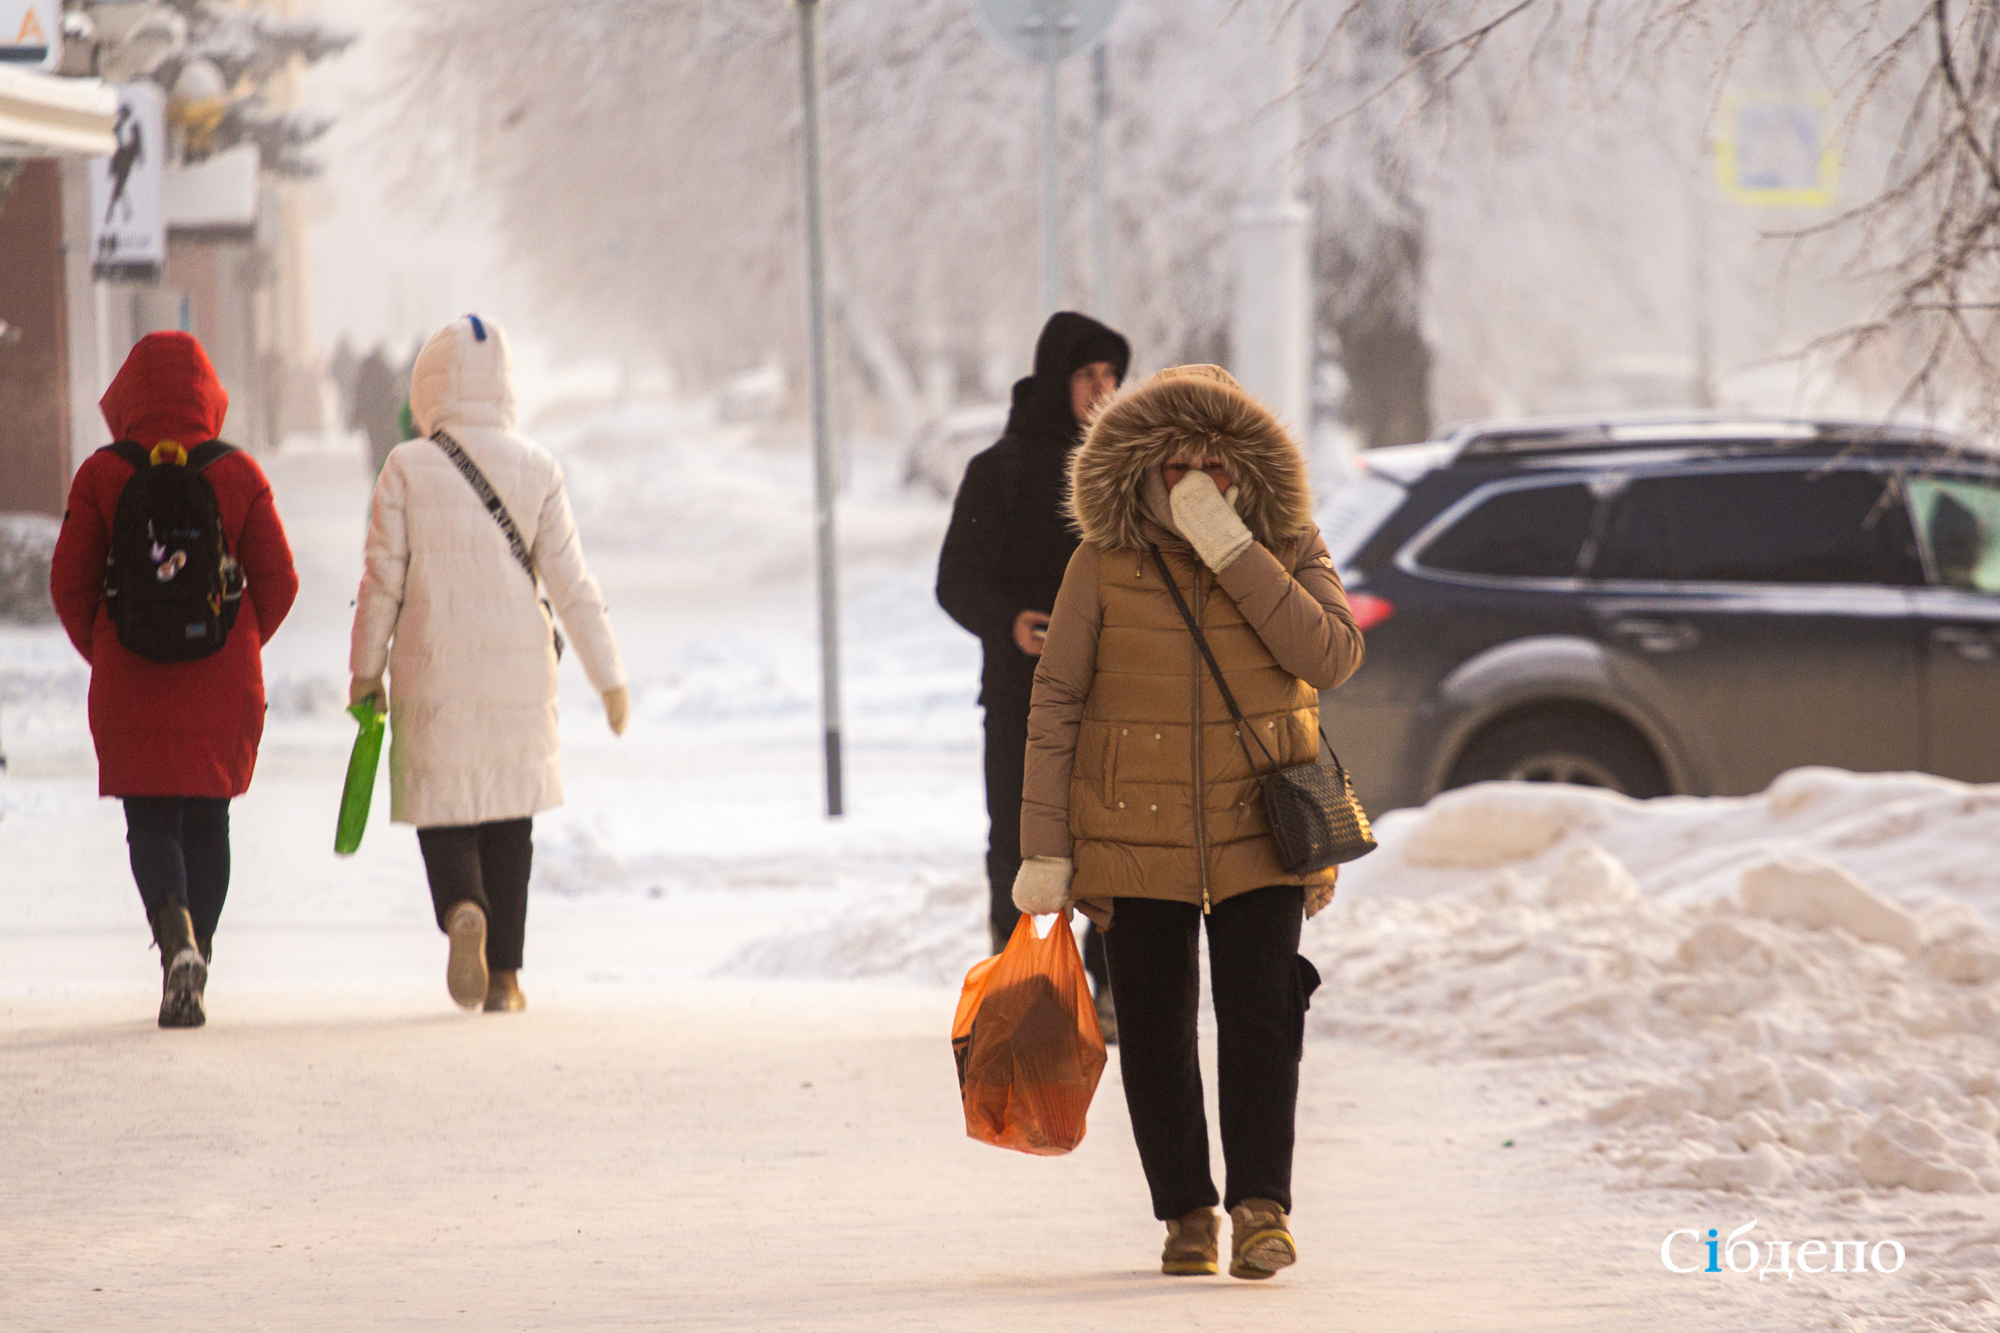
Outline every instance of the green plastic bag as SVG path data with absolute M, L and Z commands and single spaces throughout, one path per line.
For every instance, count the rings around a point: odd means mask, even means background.
M 335 845 L 337 855 L 351 855 L 359 848 L 368 818 L 385 731 L 385 716 L 376 711 L 372 696 L 348 708 L 360 727 L 349 761 L 339 815 Z

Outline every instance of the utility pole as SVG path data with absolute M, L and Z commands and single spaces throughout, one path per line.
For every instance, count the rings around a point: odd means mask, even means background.
M 1245 140 L 1248 180 L 1242 201 L 1234 216 L 1239 265 L 1231 351 L 1235 376 L 1304 441 L 1311 436 L 1311 324 L 1310 211 L 1299 192 L 1302 109 L 1298 93 L 1301 46 L 1301 7 L 1293 0 L 1260 0 L 1245 7 L 1257 20 L 1261 73 L 1256 91 L 1263 104 L 1250 123 Z
M 821 0 L 795 0 L 798 13 L 805 185 L 804 192 L 808 269 L 808 349 L 810 404 L 815 471 L 815 517 L 822 675 L 822 714 L 825 754 L 826 809 L 829 819 L 843 815 L 843 793 L 838 650 L 838 613 L 834 509 L 837 481 L 832 439 L 821 135 L 822 77 L 821 41 Z
M 1108 43 L 1100 42 L 1093 51 L 1092 197 L 1093 293 L 1092 315 L 1102 320 L 1110 319 L 1110 249 L 1107 192 L 1105 136 L 1110 107 Z
M 1061 276 L 1059 164 L 1058 80 L 1060 21 L 1055 4 L 1046 7 L 1040 29 L 1041 61 L 1043 77 L 1043 304 L 1045 316 L 1061 308 Z

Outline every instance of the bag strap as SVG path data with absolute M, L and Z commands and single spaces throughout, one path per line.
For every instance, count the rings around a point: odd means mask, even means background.
M 538 576 L 530 553 L 504 502 L 494 489 L 479 466 L 456 440 L 440 428 L 430 437 L 451 460 L 465 478 L 504 534 L 514 557 L 530 578 L 533 585 L 539 586 Z
M 530 579 L 531 595 L 539 598 L 544 609 L 548 610 L 547 600 L 541 597 L 541 585 L 531 554 L 507 508 L 478 465 L 456 440 L 440 427 L 430 438 L 444 451 L 467 481 L 501 529 L 516 560 Z M 558 662 L 563 654 L 565 642 L 562 632 L 555 626 L 553 612 L 549 611 L 552 640 Z
M 1178 610 L 1190 631 L 1216 685 L 1237 724 L 1237 736 L 1253 772 L 1256 766 L 1243 739 L 1244 733 L 1248 732 L 1275 771 L 1279 766 L 1275 758 L 1248 724 L 1182 594 L 1167 565 L 1158 544 L 1149 543 L 1149 548 Z M 1319 738 L 1332 758 L 1337 769 L 1344 774 L 1345 770 L 1325 733 L 1323 725 L 1318 725 Z
M 1237 737 L 1253 772 L 1257 769 L 1243 737 L 1247 731 L 1274 770 L 1278 767 L 1275 758 L 1249 726 L 1210 649 L 1157 544 L 1149 543 L 1149 549 L 1178 610 L 1189 629 L 1215 683 L 1236 723 Z

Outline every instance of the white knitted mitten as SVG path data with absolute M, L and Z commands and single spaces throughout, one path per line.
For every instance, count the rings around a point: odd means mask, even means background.
M 1172 489 L 1169 499 L 1175 525 L 1210 569 L 1219 573 L 1254 543 L 1254 538 L 1235 511 L 1236 490 L 1233 486 L 1227 496 L 1217 491 L 1214 481 L 1205 473 L 1191 472 Z
M 1014 904 L 1019 911 L 1031 915 L 1039 915 L 1061 911 L 1068 901 L 1068 892 L 1073 872 L 1072 858 L 1037 856 L 1025 860 L 1017 874 L 1012 893 Z

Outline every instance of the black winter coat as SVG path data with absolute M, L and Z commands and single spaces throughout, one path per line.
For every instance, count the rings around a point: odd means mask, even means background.
M 1038 340 L 1034 374 L 1016 383 L 1008 423 L 999 441 L 969 461 L 942 549 L 936 589 L 939 602 L 955 621 L 980 638 L 984 651 L 981 704 L 1027 711 L 1036 661 L 1013 642 L 1013 623 L 1024 609 L 1049 613 L 1078 540 L 1063 510 L 1069 458 L 1081 435 L 1070 400 L 1070 376 L 1078 368 L 1099 360 L 1111 362 L 1121 381 L 1129 366 L 1129 345 L 1121 335 L 1087 316 L 1064 311 L 1051 317 Z

